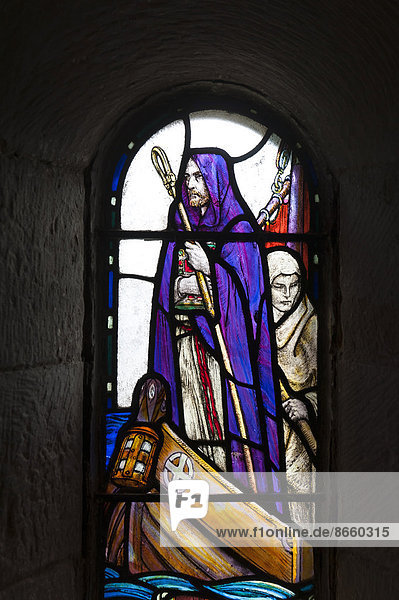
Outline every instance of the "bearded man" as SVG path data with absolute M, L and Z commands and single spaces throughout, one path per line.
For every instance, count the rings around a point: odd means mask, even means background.
M 239 235 L 255 232 L 256 222 L 238 193 L 233 174 L 221 154 L 193 154 L 187 162 L 181 187 L 181 201 L 186 211 L 193 233 L 209 232 L 209 242 L 166 243 L 163 249 L 159 265 L 160 281 L 154 295 L 150 363 L 153 370 L 166 378 L 171 390 L 171 425 L 186 442 L 218 469 L 243 473 L 246 469 L 244 446 L 249 447 L 254 472 L 284 470 L 281 417 L 276 408 L 274 377 L 268 323 L 268 309 L 265 291 L 267 267 L 263 262 L 257 241 L 245 241 Z M 215 317 L 206 310 L 197 281 L 196 270 L 204 274 L 215 310 Z M 217 323 L 221 329 L 232 369 L 232 375 L 226 368 L 215 333 Z M 231 381 L 236 385 L 246 436 L 242 435 L 231 392 Z M 185 231 L 178 209 L 173 204 L 168 228 Z

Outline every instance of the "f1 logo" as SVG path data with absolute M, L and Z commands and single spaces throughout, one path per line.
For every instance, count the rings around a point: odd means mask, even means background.
M 208 510 L 209 490 L 209 486 L 208 482 L 200 480 L 191 480 L 187 481 L 175 480 L 168 483 L 168 493 L 171 527 L 172 531 L 176 531 L 178 525 L 181 520 L 189 518 L 194 518 L 198 519 L 206 516 Z

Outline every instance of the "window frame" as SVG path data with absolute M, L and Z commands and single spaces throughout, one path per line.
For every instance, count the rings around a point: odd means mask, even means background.
M 98 549 L 102 542 L 101 529 L 103 520 L 101 510 L 105 480 L 102 458 L 105 454 L 104 415 L 102 406 L 104 383 L 103 370 L 107 360 L 107 351 L 102 338 L 108 311 L 104 308 L 103 295 L 107 284 L 104 266 L 107 260 L 103 240 L 133 237 L 142 238 L 139 231 L 134 237 L 128 232 L 107 229 L 110 209 L 110 191 L 116 166 L 132 140 L 135 133 L 148 138 L 169 122 L 180 118 L 183 110 L 195 111 L 215 109 L 237 112 L 261 122 L 272 124 L 273 131 L 290 143 L 302 161 L 313 165 L 317 173 L 320 202 L 320 233 L 301 235 L 322 247 L 323 267 L 320 272 L 318 316 L 320 326 L 318 336 L 318 359 L 319 373 L 318 392 L 323 401 L 320 405 L 319 424 L 319 470 L 332 470 L 334 465 L 332 452 L 334 439 L 332 410 L 335 386 L 335 348 L 339 333 L 338 254 L 338 213 L 336 203 L 337 192 L 319 149 L 314 148 L 293 119 L 279 113 L 259 94 L 235 85 L 200 82 L 162 93 L 125 115 L 102 142 L 99 152 L 86 174 L 86 186 L 90 200 L 86 218 L 86 260 L 91 275 L 86 283 L 87 310 L 85 328 L 90 341 L 86 348 L 85 401 L 85 431 L 91 431 L 84 444 L 86 502 L 85 507 L 86 552 L 88 557 L 88 588 L 95 597 L 102 598 L 104 559 Z M 327 583 L 335 549 L 315 551 L 315 577 L 317 593 L 324 598 L 331 592 Z M 125 178 L 130 162 L 127 157 L 120 174 L 120 182 Z M 282 234 L 268 234 L 261 237 L 274 240 Z M 113 354 L 113 369 L 116 374 L 116 350 Z M 148 236 L 161 237 L 161 232 L 154 232 Z M 165 239 L 171 234 L 163 233 Z M 114 317 L 114 328 L 117 321 Z

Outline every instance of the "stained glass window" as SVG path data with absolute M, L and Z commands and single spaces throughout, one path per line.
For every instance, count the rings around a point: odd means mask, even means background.
M 316 469 L 317 391 L 317 316 L 320 260 L 318 225 L 319 194 L 314 170 L 300 143 L 251 110 L 234 111 L 194 107 L 165 116 L 161 125 L 129 132 L 122 153 L 115 159 L 104 202 L 108 206 L 99 245 L 101 279 L 99 351 L 101 367 L 100 398 L 104 428 L 103 485 L 104 513 L 103 555 L 105 563 L 104 598 L 185 597 L 218 598 L 310 598 L 313 594 L 313 550 L 305 545 L 277 540 L 273 547 L 210 544 L 224 518 L 221 507 L 205 521 L 191 519 L 180 523 L 176 532 L 167 529 L 166 536 L 175 543 L 161 544 L 160 525 L 163 496 L 170 481 L 197 479 L 199 472 L 216 478 L 224 492 L 248 493 L 250 500 L 229 505 L 230 526 L 236 529 L 256 520 L 260 529 L 267 523 L 306 522 L 313 517 L 311 502 L 288 502 L 286 492 L 311 492 L 311 474 Z M 272 508 L 265 509 L 263 496 L 273 494 Z M 281 485 L 280 473 L 287 473 L 286 487 Z M 306 474 L 297 481 L 297 472 Z

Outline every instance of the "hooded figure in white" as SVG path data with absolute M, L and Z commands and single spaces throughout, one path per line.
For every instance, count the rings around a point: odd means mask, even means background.
M 314 471 L 314 458 L 304 443 L 297 424 L 303 421 L 313 427 L 317 416 L 317 317 L 313 307 L 307 296 L 303 292 L 301 278 L 301 270 L 297 259 L 286 250 L 272 250 L 268 255 L 268 262 L 279 367 L 286 379 L 281 378 L 281 389 L 284 409 L 286 416 L 284 420 L 284 439 L 286 458 L 287 479 L 293 491 L 311 492 L 311 475 L 298 477 L 294 474 Z M 293 520 L 301 523 L 311 521 L 313 512 L 310 508 L 310 503 L 290 503 L 290 510 Z

